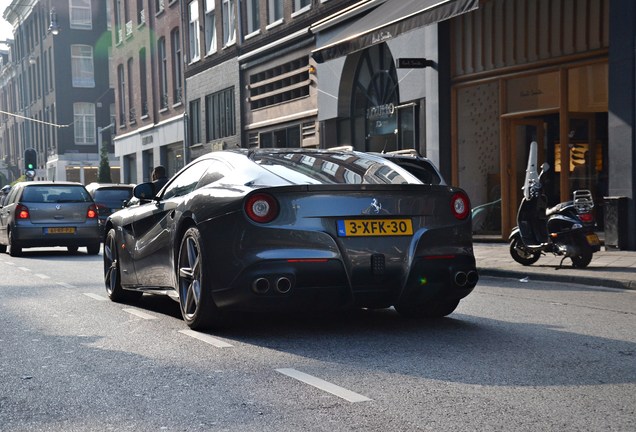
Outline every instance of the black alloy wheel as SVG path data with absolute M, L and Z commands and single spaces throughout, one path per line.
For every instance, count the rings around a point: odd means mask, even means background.
M 121 285 L 116 234 L 114 229 L 110 229 L 104 243 L 103 264 L 104 262 L 104 278 L 107 294 L 110 299 L 115 302 L 127 302 L 139 299 L 143 293 L 136 291 L 130 291 L 123 289 Z
M 513 259 L 517 262 L 525 266 L 528 266 L 534 264 L 540 258 L 541 254 L 540 252 L 532 252 L 526 249 L 519 235 L 515 235 L 512 239 L 510 243 L 510 253 Z
M 222 318 L 211 297 L 210 287 L 207 280 L 204 262 L 205 255 L 199 230 L 195 227 L 191 227 L 185 233 L 182 239 L 177 260 L 177 270 L 179 300 L 181 312 L 184 320 L 191 329 L 205 329 L 222 324 Z

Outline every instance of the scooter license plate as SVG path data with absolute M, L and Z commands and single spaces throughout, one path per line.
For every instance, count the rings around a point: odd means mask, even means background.
M 600 241 L 598 235 L 595 233 L 588 233 L 586 236 L 587 241 L 589 245 L 593 246 L 597 246 L 600 245 Z

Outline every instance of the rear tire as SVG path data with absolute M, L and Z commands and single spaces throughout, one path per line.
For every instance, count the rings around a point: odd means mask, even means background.
M 67 250 L 70 254 L 74 254 L 77 253 L 78 249 L 78 247 L 76 246 L 67 246 Z
M 13 236 L 12 231 L 9 231 L 9 252 L 10 256 L 14 257 L 18 257 L 22 256 L 22 248 L 18 241 L 13 238 Z
M 540 257 L 540 252 L 531 252 L 526 249 L 521 240 L 520 236 L 516 235 L 511 239 L 509 250 L 512 257 L 515 261 L 525 266 L 533 265 Z
M 441 318 L 451 314 L 457 307 L 459 303 L 459 300 L 434 300 L 421 304 L 402 304 L 395 305 L 395 308 L 399 314 L 407 318 Z
M 195 227 L 191 227 L 185 233 L 181 241 L 178 255 L 176 272 L 177 276 L 180 309 L 185 322 L 192 330 L 205 329 L 220 326 L 223 322 L 223 317 L 213 301 L 211 291 L 211 283 L 205 262 L 205 252 L 199 230 Z
M 104 243 L 104 252 L 103 256 L 104 270 L 104 278 L 107 294 L 111 301 L 123 303 L 130 302 L 137 300 L 141 297 L 143 293 L 136 291 L 129 291 L 122 288 L 121 284 L 116 235 L 114 229 L 110 229 Z
M 98 243 L 96 244 L 89 245 L 85 248 L 87 248 L 87 251 L 88 255 L 95 255 L 99 254 L 101 243 Z
M 592 259 L 593 255 L 593 251 L 591 247 L 587 244 L 583 244 L 579 246 L 581 251 L 580 255 L 570 257 L 574 268 L 584 268 L 588 266 Z
M 6 253 L 7 247 L 7 245 L 0 245 L 0 253 Z

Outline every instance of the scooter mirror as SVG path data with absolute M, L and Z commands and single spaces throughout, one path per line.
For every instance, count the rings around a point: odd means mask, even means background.
M 550 168 L 550 164 L 546 162 L 545 161 L 542 165 L 542 170 L 543 172 L 547 172 Z

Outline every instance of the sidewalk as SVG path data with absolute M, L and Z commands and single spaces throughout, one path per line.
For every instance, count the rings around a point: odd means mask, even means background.
M 583 269 L 577 269 L 572 267 L 570 258 L 566 258 L 563 262 L 563 266 L 559 268 L 562 257 L 557 257 L 550 253 L 543 256 L 534 264 L 530 266 L 524 266 L 514 261 L 510 255 L 508 243 L 500 242 L 485 242 L 474 239 L 474 252 L 479 275 L 523 279 L 575 283 L 579 284 L 636 290 L 636 251 L 606 250 L 603 245 L 600 252 L 595 253 L 589 266 Z

